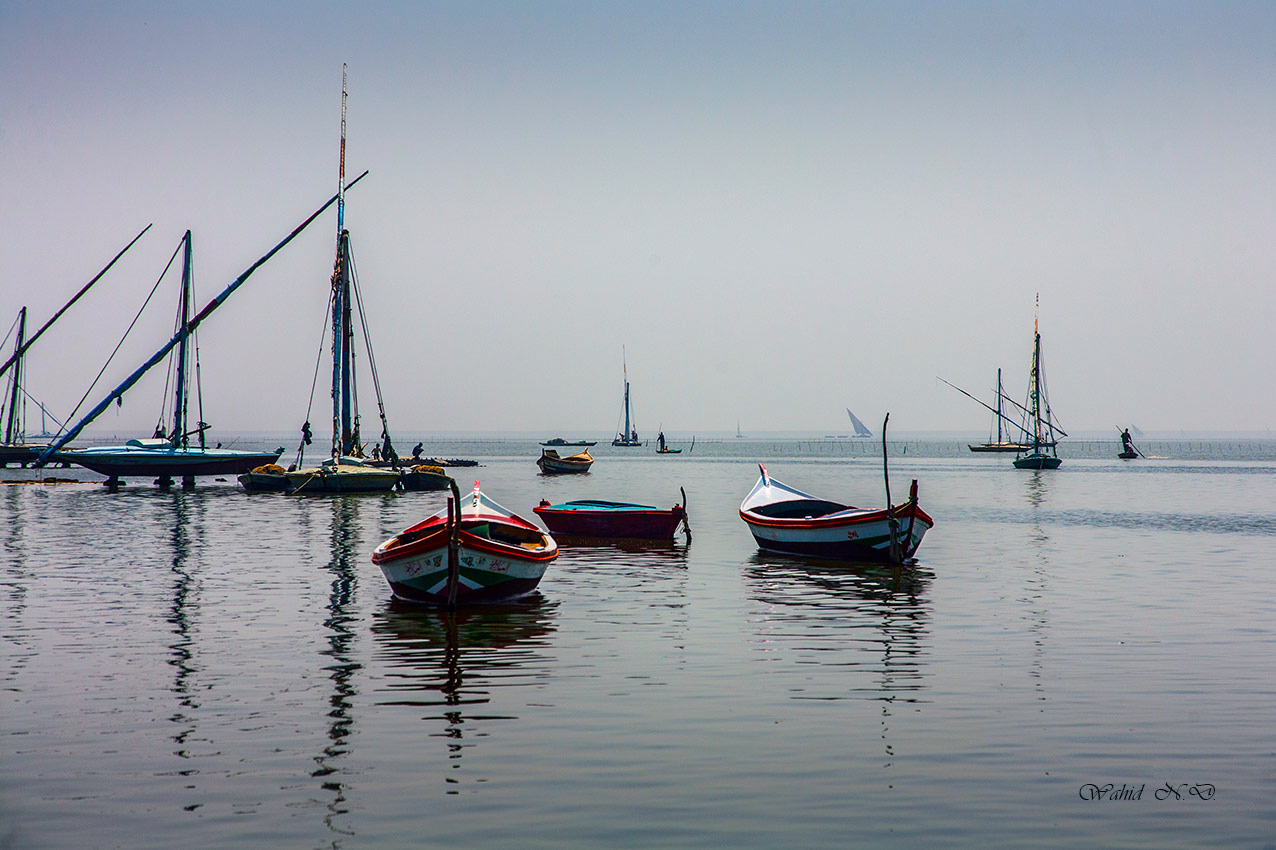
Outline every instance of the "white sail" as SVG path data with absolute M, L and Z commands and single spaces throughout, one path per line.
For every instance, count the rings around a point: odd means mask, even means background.
M 847 407 L 846 411 L 855 430 L 855 437 L 871 437 L 872 433 Z

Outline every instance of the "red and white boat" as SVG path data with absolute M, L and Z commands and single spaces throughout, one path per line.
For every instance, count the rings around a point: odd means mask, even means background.
M 889 509 L 865 509 L 816 497 L 772 479 L 763 465 L 759 464 L 761 474 L 757 483 L 740 506 L 740 517 L 749 527 L 759 547 L 766 550 L 788 554 L 829 558 L 855 562 L 890 562 L 890 520 L 892 515 L 898 523 L 897 534 L 903 558 L 912 558 L 924 535 L 935 523 L 917 504 L 917 482 L 913 482 L 909 501 Z
M 394 595 L 404 600 L 445 605 L 502 601 L 527 595 L 536 588 L 550 562 L 558 556 L 558 546 L 554 539 L 534 524 L 512 513 L 483 494 L 476 480 L 472 494 L 459 507 L 459 522 L 449 523 L 451 505 L 376 547 L 370 559 L 380 567 Z M 457 526 L 455 579 L 450 568 L 450 548 L 453 526 Z

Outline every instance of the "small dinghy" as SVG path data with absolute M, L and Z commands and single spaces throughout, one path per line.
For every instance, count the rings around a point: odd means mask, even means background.
M 537 463 L 543 474 L 559 474 L 582 473 L 588 472 L 594 460 L 588 449 L 574 455 L 562 457 L 554 449 L 542 449 L 542 454 Z
M 759 547 L 768 551 L 857 562 L 890 562 L 890 521 L 892 517 L 897 521 L 901 554 L 906 560 L 914 555 L 924 535 L 935 523 L 918 505 L 916 480 L 906 503 L 886 509 L 863 509 L 813 496 L 772 479 L 763 465 L 759 464 L 761 474 L 759 480 L 740 506 L 740 517 L 749 527 Z
M 381 570 L 395 596 L 408 601 L 448 605 L 502 601 L 524 596 L 534 591 L 548 566 L 558 555 L 558 545 L 549 534 L 486 497 L 476 480 L 471 497 L 462 504 L 454 482 L 449 482 L 454 494 L 447 507 L 378 546 L 370 558 Z
M 680 524 L 690 540 L 690 531 L 685 507 L 686 499 L 684 490 L 682 503 L 666 510 L 650 505 L 600 500 L 577 500 L 553 505 L 544 500 L 533 510 L 553 534 L 564 536 L 602 538 L 667 540 L 673 538 Z

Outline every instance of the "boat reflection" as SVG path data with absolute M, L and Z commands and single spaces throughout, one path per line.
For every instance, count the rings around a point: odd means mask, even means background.
M 847 674 L 834 677 L 843 685 L 828 693 L 811 692 L 802 676 L 792 685 L 793 699 L 879 701 L 886 784 L 891 787 L 891 770 L 896 756 L 890 733 L 898 705 L 920 704 L 926 685 L 926 661 L 930 614 L 925 592 L 933 575 L 917 568 L 893 568 L 881 565 L 846 565 L 759 552 L 751 557 L 744 574 L 752 598 L 766 606 L 765 621 L 758 625 L 760 649 L 771 657 L 783 657 L 787 670 L 796 671 L 809 664 L 835 666 Z
M 427 710 L 421 719 L 443 723 L 436 735 L 446 740 L 445 784 L 459 785 L 463 754 L 489 733 L 492 721 L 518 719 L 502 696 L 509 696 L 508 687 L 525 686 L 547 678 L 550 658 L 545 650 L 555 629 L 553 622 L 558 605 L 536 592 L 522 599 L 501 605 L 469 606 L 452 611 L 390 599 L 373 617 L 372 630 L 377 646 L 377 663 L 386 669 L 386 682 L 375 705 Z M 446 793 L 459 793 L 451 787 Z

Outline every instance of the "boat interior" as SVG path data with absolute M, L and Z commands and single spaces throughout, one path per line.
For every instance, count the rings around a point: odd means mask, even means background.
M 851 506 L 826 500 L 812 499 L 803 499 L 779 502 L 752 508 L 750 512 L 766 517 L 778 519 L 804 519 L 817 517 L 845 510 L 852 509 Z

